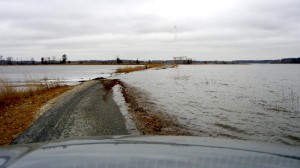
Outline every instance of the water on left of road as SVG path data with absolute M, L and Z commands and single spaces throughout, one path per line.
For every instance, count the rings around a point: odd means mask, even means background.
M 34 66 L 0 66 L 0 79 L 5 81 L 9 81 L 16 85 L 27 84 L 31 82 L 43 82 L 46 80 L 51 82 L 52 81 L 59 82 L 64 84 L 73 85 L 78 84 L 79 81 L 83 81 L 92 79 L 100 77 L 107 77 L 111 76 L 116 69 L 121 66 L 115 65 L 36 65 Z

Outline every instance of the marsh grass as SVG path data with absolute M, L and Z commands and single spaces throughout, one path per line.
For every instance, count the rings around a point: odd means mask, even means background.
M 116 73 L 128 73 L 132 72 L 137 71 L 148 69 L 156 67 L 160 67 L 164 65 L 162 64 L 148 64 L 146 65 L 133 66 L 129 66 L 122 68 L 118 68 L 116 71 Z
M 118 68 L 116 71 L 116 73 L 128 73 L 136 71 L 144 70 L 147 69 L 143 66 L 129 66 L 122 68 Z
M 54 98 L 71 89 L 72 87 L 65 85 L 60 84 L 57 82 L 53 82 L 47 79 L 38 83 L 28 80 L 28 82 L 24 84 L 15 86 L 13 83 L 5 80 L 0 80 L 0 120 L 1 118 L 0 127 L 0 145 L 5 145 L 9 144 L 20 134 L 34 123 L 37 118 L 38 110 L 49 101 Z
M 176 74 L 177 75 L 173 77 L 175 81 L 176 80 L 185 80 L 185 81 L 189 80 L 191 76 L 184 74 L 183 75 L 184 71 L 183 73 L 178 67 L 178 64 L 174 64 L 170 67 L 173 68 L 175 68 L 177 72 Z
M 16 86 L 11 82 L 6 80 L 0 79 L 0 108 L 4 108 L 4 107 L 12 105 L 17 102 L 22 101 L 22 99 L 31 97 L 37 94 L 41 94 L 46 91 L 50 89 L 57 88 L 61 86 L 58 82 L 50 82 L 49 80 L 45 80 L 44 79 L 42 83 L 36 83 L 38 82 L 32 80 L 28 80 L 26 81 L 28 82 L 23 85 Z

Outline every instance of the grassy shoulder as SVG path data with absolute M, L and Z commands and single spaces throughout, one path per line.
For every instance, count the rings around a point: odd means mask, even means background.
M 5 145 L 9 144 L 20 134 L 29 127 L 30 127 L 32 123 L 36 120 L 39 109 L 49 101 L 54 98 L 71 89 L 71 86 L 58 86 L 60 85 L 53 86 L 49 86 L 41 85 L 37 87 L 35 85 L 34 89 L 29 89 L 25 91 L 19 91 L 8 85 L 3 86 L 3 82 L 0 91 L 0 145 Z
M 163 64 L 147 64 L 147 65 L 131 66 L 127 66 L 123 68 L 118 68 L 116 71 L 116 73 L 128 73 L 136 71 L 144 70 L 156 67 L 161 67 L 165 65 Z

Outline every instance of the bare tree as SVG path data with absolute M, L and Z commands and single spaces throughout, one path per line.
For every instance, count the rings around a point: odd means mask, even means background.
M 3 60 L 3 55 L 0 55 L 0 64 L 2 64 Z
M 33 57 L 31 59 L 31 63 L 34 64 L 35 64 L 35 61 Z
M 7 57 L 7 64 L 12 65 L 12 62 L 13 58 L 11 57 Z
M 52 63 L 55 64 L 56 62 L 56 57 L 54 55 L 52 58 Z
M 63 64 L 65 64 L 67 61 L 67 56 L 68 55 L 64 54 L 62 55 L 62 59 L 60 63 Z
M 42 57 L 41 60 L 41 64 L 44 64 L 44 57 Z
M 122 64 L 123 62 L 119 57 L 118 55 L 116 59 L 117 64 Z

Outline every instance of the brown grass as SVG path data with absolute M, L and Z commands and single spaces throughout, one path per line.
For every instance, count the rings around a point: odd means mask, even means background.
M 25 90 L 19 90 L 12 86 L 10 83 L 1 81 L 0 92 L 0 145 L 4 145 L 9 144 L 21 133 L 25 130 L 35 121 L 38 110 L 51 99 L 56 97 L 71 88 L 69 86 L 49 85 L 41 84 L 33 86 L 30 86 L 30 88 Z
M 116 71 L 116 73 L 128 73 L 132 72 L 137 71 L 148 69 L 156 67 L 160 67 L 164 65 L 162 64 L 146 64 L 148 65 L 134 66 L 128 66 L 124 68 L 118 68 Z

